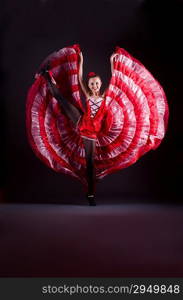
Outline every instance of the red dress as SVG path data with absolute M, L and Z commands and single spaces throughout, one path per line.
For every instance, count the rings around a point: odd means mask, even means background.
M 57 101 L 51 94 L 48 88 L 47 83 L 43 76 L 38 76 L 30 88 L 28 93 L 26 107 L 26 121 L 28 138 L 32 148 L 37 156 L 49 167 L 56 172 L 62 172 L 78 179 L 83 183 L 86 183 L 86 165 L 85 152 L 82 135 L 96 140 L 96 148 L 94 160 L 97 180 L 107 175 L 127 167 L 133 164 L 146 153 L 151 150 L 155 150 L 161 143 L 164 138 L 166 132 L 168 121 L 169 111 L 165 93 L 161 85 L 145 67 L 142 63 L 132 56 L 122 48 L 117 47 L 115 51 L 118 55 L 114 60 L 114 68 L 110 82 L 105 94 L 104 100 L 95 117 L 92 119 L 90 114 L 91 112 L 87 101 L 87 109 L 80 121 L 77 128 L 71 125 L 72 123 L 65 115 Z M 62 96 L 83 111 L 82 103 L 80 94 L 79 75 L 79 55 L 80 49 L 78 44 L 58 50 L 47 57 L 50 62 L 52 74 L 56 81 Z
M 80 120 L 78 124 L 78 129 L 80 133 L 81 136 L 85 138 L 92 139 L 96 140 L 98 135 L 101 130 L 102 126 L 102 122 L 104 118 L 106 111 L 105 99 L 104 99 L 101 97 L 100 97 L 96 100 L 92 99 L 92 97 L 89 98 L 91 99 L 87 99 L 86 104 L 86 111 L 83 116 Z M 100 103 L 100 106 L 94 103 Z M 90 102 L 94 104 L 93 105 L 92 107 L 90 103 Z M 93 106 L 95 106 L 97 107 L 92 109 Z M 100 102 L 96 101 L 99 100 Z

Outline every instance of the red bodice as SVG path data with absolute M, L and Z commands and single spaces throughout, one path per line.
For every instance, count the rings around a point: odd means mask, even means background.
M 90 99 L 87 99 L 86 104 L 86 111 L 83 116 L 80 120 L 78 126 L 79 131 L 81 136 L 84 137 L 92 139 L 96 139 L 97 138 L 97 134 L 100 132 L 102 124 L 102 119 L 103 121 L 106 110 L 105 100 L 100 97 L 96 100 L 93 100 L 95 99 L 91 97 Z

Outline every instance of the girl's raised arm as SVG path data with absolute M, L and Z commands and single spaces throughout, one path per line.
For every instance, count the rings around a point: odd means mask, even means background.
M 83 56 L 81 51 L 79 54 L 80 58 L 79 69 L 79 81 L 81 88 L 83 92 L 86 97 L 87 98 L 88 98 L 88 94 L 87 90 L 83 81 Z

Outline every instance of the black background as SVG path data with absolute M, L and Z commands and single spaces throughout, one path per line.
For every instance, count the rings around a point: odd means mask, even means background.
M 27 141 L 25 122 L 25 108 L 27 92 L 33 82 L 36 71 L 41 62 L 52 52 L 69 45 L 79 43 L 84 56 L 84 75 L 93 70 L 102 76 L 104 88 L 110 79 L 110 67 L 109 58 L 116 45 L 124 48 L 143 63 L 164 88 L 170 108 L 170 116 L 167 134 L 159 148 L 148 153 L 132 166 L 117 173 L 104 178 L 97 186 L 97 196 L 104 202 L 108 199 L 120 199 L 124 201 L 164 201 L 181 202 L 181 175 L 183 158 L 182 153 L 182 90 L 183 86 L 182 51 L 182 31 L 183 1 L 174 0 L 170 1 L 156 0 L 117 0 L 67 1 L 51 0 L 29 1 L 13 1 L 7 0 L 2 2 L 0 32 L 2 45 L 1 50 L 1 102 L 1 153 L 1 186 L 6 189 L 6 202 L 33 202 L 52 203 L 56 202 L 75 203 L 83 200 L 83 191 L 80 183 L 65 175 L 56 173 L 44 165 L 34 154 Z

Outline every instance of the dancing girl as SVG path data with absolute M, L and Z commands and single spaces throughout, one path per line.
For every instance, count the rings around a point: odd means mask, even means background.
M 45 163 L 55 171 L 68 174 L 80 180 L 85 188 L 89 205 L 96 206 L 95 198 L 96 180 L 100 179 L 109 174 L 129 166 L 134 163 L 144 154 L 150 150 L 158 147 L 165 135 L 168 119 L 168 107 L 165 94 L 161 86 L 141 63 L 123 49 L 118 47 L 110 57 L 111 69 L 111 78 L 108 89 L 101 95 L 102 80 L 100 76 L 91 71 L 88 75 L 86 84 L 83 78 L 83 56 L 78 44 L 58 50 L 50 55 L 41 65 L 35 77 L 36 81 L 29 90 L 26 105 L 26 122 L 29 141 L 36 155 Z M 81 93 L 85 96 L 85 106 L 81 100 Z

